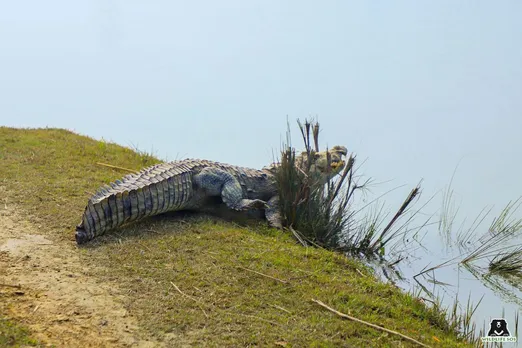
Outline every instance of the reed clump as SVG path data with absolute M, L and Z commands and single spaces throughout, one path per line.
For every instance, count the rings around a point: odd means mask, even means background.
M 291 147 L 290 131 L 288 126 L 286 143 L 282 146 L 280 162 L 276 175 L 280 198 L 281 212 L 284 226 L 304 245 L 312 245 L 336 251 L 368 256 L 383 255 L 385 247 L 400 234 L 404 224 L 395 229 L 396 224 L 405 214 L 411 204 L 420 193 L 420 187 L 414 188 L 388 223 L 381 228 L 382 217 L 379 213 L 372 216 L 360 216 L 360 212 L 352 209 L 356 192 L 364 190 L 369 180 L 359 185 L 355 171 L 356 157 L 353 153 L 349 154 L 341 173 L 333 172 L 324 179 L 313 167 L 311 159 L 319 152 L 319 123 L 305 120 L 304 124 L 297 120 L 304 144 L 305 150 L 300 156 L 296 156 L 295 149 Z M 296 165 L 301 158 L 305 158 L 304 165 Z M 331 169 L 331 159 L 329 155 L 327 168 Z

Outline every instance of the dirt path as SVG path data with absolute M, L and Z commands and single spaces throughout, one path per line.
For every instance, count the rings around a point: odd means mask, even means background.
M 0 298 L 8 298 L 7 302 L 11 304 L 10 317 L 28 325 L 36 338 L 59 347 L 157 347 L 163 344 L 139 339 L 135 319 L 129 316 L 122 304 L 124 295 L 112 285 L 106 285 L 89 276 L 89 267 L 81 264 L 79 254 L 74 244 L 50 239 L 38 233 L 38 228 L 25 221 L 12 209 L 0 206 Z

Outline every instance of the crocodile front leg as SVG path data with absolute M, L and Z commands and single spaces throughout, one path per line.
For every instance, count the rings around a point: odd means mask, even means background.
M 265 210 L 265 215 L 268 222 L 270 226 L 275 228 L 282 229 L 282 221 L 279 204 L 279 196 L 275 196 L 273 197 L 267 201 L 267 207 Z
M 207 194 L 211 196 L 221 196 L 222 201 L 231 209 L 239 211 L 253 209 L 260 209 L 265 208 L 266 204 L 263 200 L 256 199 L 252 200 L 243 197 L 243 191 L 239 182 L 234 176 L 227 172 L 218 168 L 209 167 L 203 169 L 200 173 L 195 175 L 193 179 L 197 187 L 204 189 Z

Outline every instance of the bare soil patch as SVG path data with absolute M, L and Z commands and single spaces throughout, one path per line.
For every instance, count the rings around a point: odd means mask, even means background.
M 123 304 L 125 295 L 112 285 L 108 286 L 89 276 L 90 272 L 89 266 L 83 264 L 77 248 L 72 243 L 39 234 L 37 226 L 32 225 L 17 214 L 15 210 L 4 206 L 0 208 L 0 297 L 2 306 L 9 306 L 9 317 L 21 322 L 28 326 L 32 332 L 33 337 L 49 345 L 60 347 L 80 346 L 85 347 L 159 347 L 161 343 L 144 339 L 139 332 L 135 319 L 129 315 Z

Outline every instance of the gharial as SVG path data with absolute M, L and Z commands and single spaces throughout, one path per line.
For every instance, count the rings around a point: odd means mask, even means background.
M 280 228 L 282 223 L 279 208 L 279 201 L 275 174 L 279 164 L 273 164 L 260 170 L 240 167 L 207 160 L 187 159 L 157 164 L 122 178 L 102 187 L 89 199 L 80 223 L 76 228 L 75 238 L 78 244 L 83 244 L 108 231 L 130 222 L 171 211 L 192 210 L 196 211 L 208 204 L 210 198 L 220 198 L 229 209 L 240 211 L 255 209 L 263 209 L 269 225 Z M 330 150 L 313 153 L 312 170 L 320 175 L 321 179 L 326 180 L 338 174 L 346 166 L 343 157 L 348 154 L 345 146 L 335 146 Z M 308 157 L 307 152 L 302 152 L 296 159 L 296 166 L 303 167 Z

